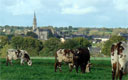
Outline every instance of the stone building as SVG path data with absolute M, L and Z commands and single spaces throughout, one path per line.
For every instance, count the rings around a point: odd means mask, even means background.
M 34 34 L 35 32 L 38 36 L 38 39 L 43 40 L 48 40 L 50 34 L 52 34 L 51 30 L 49 29 L 43 29 L 39 27 L 37 27 L 37 24 L 36 15 L 34 11 L 33 25 L 33 29 L 32 27 Z

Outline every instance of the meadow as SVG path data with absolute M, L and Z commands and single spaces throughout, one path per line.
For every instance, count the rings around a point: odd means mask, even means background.
M 6 66 L 6 62 L 5 59 L 0 59 L 0 80 L 112 80 L 111 75 L 112 75 L 111 70 L 111 66 L 110 59 L 100 59 L 96 60 L 92 59 L 91 62 L 93 64 L 91 68 L 91 72 L 89 73 L 82 74 L 79 69 L 79 73 L 76 73 L 74 68 L 72 72 L 69 72 L 69 69 L 67 64 L 63 63 L 62 68 L 62 72 L 59 72 L 59 70 L 56 72 L 54 72 L 54 59 L 51 58 L 47 59 L 46 58 L 44 59 L 36 58 L 38 59 L 32 59 L 33 63 L 33 65 L 31 66 L 27 66 L 27 64 L 23 65 L 19 65 L 20 61 L 13 61 L 13 66 Z M 128 76 L 124 76 L 123 79 L 123 80 L 127 80 L 128 78 Z

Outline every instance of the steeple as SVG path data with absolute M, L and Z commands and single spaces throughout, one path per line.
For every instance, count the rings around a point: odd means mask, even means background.
M 34 10 L 34 14 L 33 23 L 33 32 L 37 27 L 36 16 L 35 12 Z

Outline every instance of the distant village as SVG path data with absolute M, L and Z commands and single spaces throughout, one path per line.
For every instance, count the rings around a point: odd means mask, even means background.
M 28 32 L 30 36 L 30 34 L 34 34 L 38 37 L 34 37 L 42 41 L 47 40 L 52 37 L 60 38 L 69 39 L 77 37 L 82 37 L 87 39 L 91 41 L 93 44 L 102 43 L 103 43 L 108 40 L 109 40 L 109 39 L 112 35 L 116 35 L 121 36 L 126 38 L 127 41 L 128 39 L 128 28 L 119 28 L 121 27 L 115 28 L 107 28 L 103 27 L 101 28 L 97 28 L 81 27 L 77 27 L 69 26 L 63 27 L 59 26 L 61 27 L 49 26 L 39 26 L 38 28 L 37 24 L 38 24 L 37 22 L 36 15 L 34 12 L 33 25 L 34 26 L 11 26 L 7 25 L 3 26 L 0 26 L 0 35 L 7 35 L 8 37 L 15 36 L 24 36 L 22 37 L 28 36 Z M 92 49 L 95 53 L 97 50 L 100 51 L 100 48 L 97 47 L 97 49 Z M 94 45 L 93 47 L 93 48 L 96 46 Z M 95 50 L 96 50 L 95 52 L 94 50 Z

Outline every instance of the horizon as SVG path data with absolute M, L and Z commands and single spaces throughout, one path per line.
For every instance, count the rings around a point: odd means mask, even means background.
M 93 28 L 128 28 L 128 9 L 127 11 L 128 5 L 128 0 L 87 0 L 79 0 L 81 1 L 75 0 L 60 0 L 62 1 L 56 0 L 12 0 L 0 0 L 0 6 L 1 4 L 0 11 L 0 25 L 3 26 L 7 25 L 12 26 L 18 25 L 19 26 L 33 26 L 33 22 L 34 12 L 35 10 L 37 21 L 37 25 L 38 27 L 43 26 L 50 26 L 48 25 L 55 27 L 66 27 L 70 26 L 74 27 Z
M 115 29 L 120 29 L 118 28 L 124 29 L 128 29 L 128 27 L 91 27 L 93 26 L 88 27 L 86 26 L 82 27 L 72 26 L 72 28 L 102 28 Z M 60 27 L 56 26 L 49 25 L 47 26 L 36 26 L 39 27 L 45 27 L 43 28 L 48 27 L 50 27 L 57 28 L 55 27 L 60 28 L 67 28 L 72 25 L 66 26 L 58 26 Z M 22 26 L 16 25 L 0 25 L 2 27 L 8 26 L 13 27 L 11 26 L 18 27 L 34 27 L 32 26 L 24 26 L 20 25 Z

